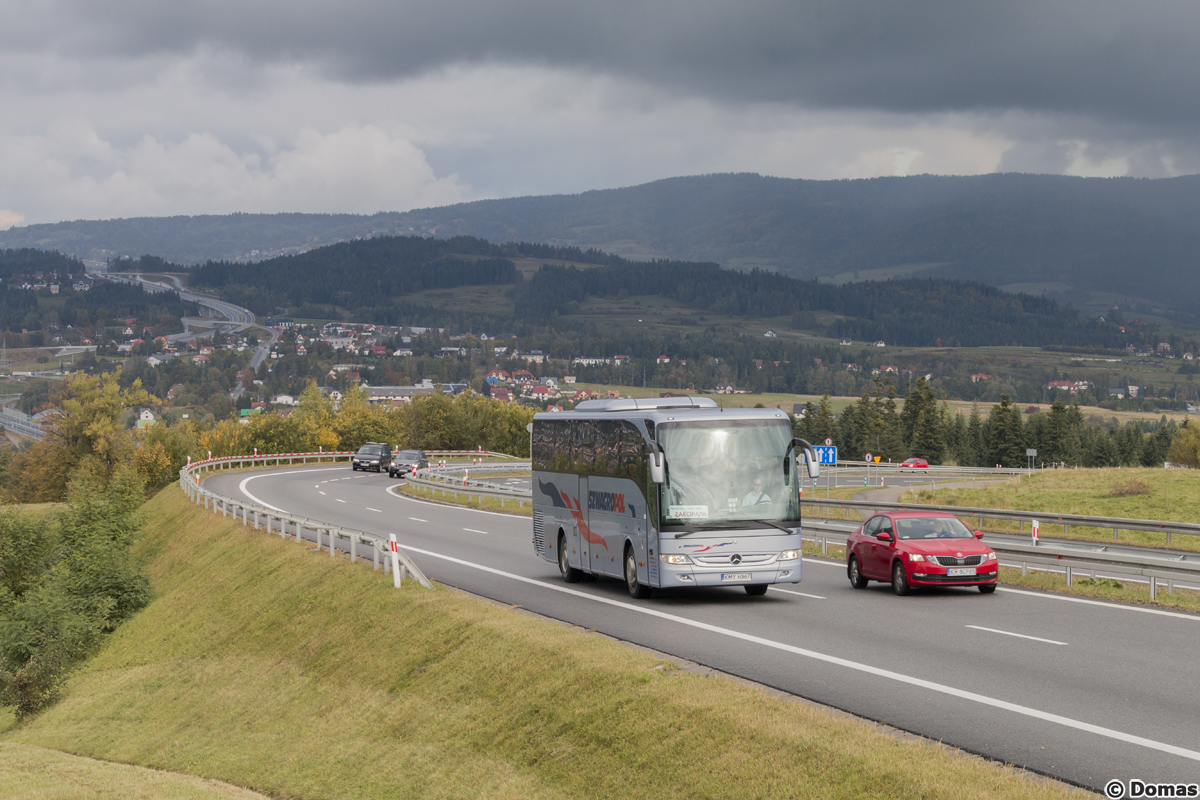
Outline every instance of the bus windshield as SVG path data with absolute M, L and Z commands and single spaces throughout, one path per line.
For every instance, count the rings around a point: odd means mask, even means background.
M 664 526 L 711 527 L 729 527 L 727 523 L 739 521 L 798 521 L 800 517 L 797 477 L 798 470 L 791 451 L 792 431 L 787 421 L 746 420 L 659 424 L 656 437 L 665 454 L 666 479 L 662 487 L 662 521 Z M 792 460 L 785 472 L 785 458 Z

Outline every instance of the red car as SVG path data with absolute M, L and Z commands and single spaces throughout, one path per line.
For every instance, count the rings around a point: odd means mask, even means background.
M 910 458 L 900 463 L 898 468 L 902 471 L 906 469 L 928 469 L 929 465 L 927 459 L 913 457 L 915 458 Z
M 939 512 L 899 511 L 872 516 L 847 539 L 847 575 L 854 589 L 864 589 L 870 580 L 891 582 L 894 593 L 902 596 L 908 594 L 912 588 L 932 586 L 977 586 L 982 593 L 994 593 L 997 584 L 998 562 L 994 551 L 980 540 L 983 534 L 971 531 L 952 514 Z

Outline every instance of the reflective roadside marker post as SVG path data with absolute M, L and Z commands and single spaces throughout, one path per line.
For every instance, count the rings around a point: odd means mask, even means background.
M 1032 543 L 1035 547 L 1038 545 L 1039 535 L 1039 521 L 1035 519 L 1032 522 Z
M 391 554 L 392 571 L 394 587 L 399 589 L 401 584 L 400 565 L 398 554 L 398 544 L 395 534 L 390 534 L 390 540 L 389 542 Z

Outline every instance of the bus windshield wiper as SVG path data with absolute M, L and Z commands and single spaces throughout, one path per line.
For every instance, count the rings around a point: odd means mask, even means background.
M 785 526 L 775 521 L 764 519 L 756 519 L 754 520 L 745 520 L 749 522 L 761 524 L 773 527 L 788 533 L 794 533 L 794 528 Z
M 682 531 L 675 534 L 674 538 L 682 538 L 690 535 L 694 533 L 707 531 L 722 530 L 728 529 L 730 523 L 723 524 L 692 526 L 688 526 Z

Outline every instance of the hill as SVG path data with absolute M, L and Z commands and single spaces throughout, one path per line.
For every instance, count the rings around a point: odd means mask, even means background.
M 392 588 L 390 579 L 366 565 L 314 555 L 306 546 L 258 533 L 192 505 L 172 486 L 146 504 L 143 549 L 157 598 L 115 632 L 98 655 L 68 682 L 63 700 L 32 720 L 0 727 L 0 773 L 9 774 L 14 743 L 226 781 L 274 797 L 459 797 L 544 798 L 630 796 L 728 797 L 811 796 L 926 796 L 1069 797 L 1077 790 L 1008 767 L 884 732 L 879 727 L 718 676 L 695 675 L 672 661 L 446 589 Z M 0 781 L 0 797 L 20 796 Z M 705 753 L 703 769 L 695 766 L 695 753 Z
M 634 187 L 561 195 L 480 201 L 430 209 L 370 216 L 297 214 L 154 218 L 36 225 L 0 232 L 0 247 L 41 247 L 100 261 L 119 255 L 151 253 L 185 264 L 215 259 L 248 260 L 299 251 L 329 242 L 383 234 L 468 235 L 495 241 L 535 241 L 617 253 L 631 258 L 703 261 L 740 269 L 763 268 L 798 277 L 819 277 L 835 281 L 913 275 L 968 279 L 1098 306 L 1146 301 L 1164 309 L 1193 315 L 1200 304 L 1200 284 L 1194 277 L 1200 245 L 1200 175 L 1157 180 L 1006 174 L 960 177 L 922 176 L 836 181 L 792 180 L 748 174 L 724 174 L 666 179 Z

